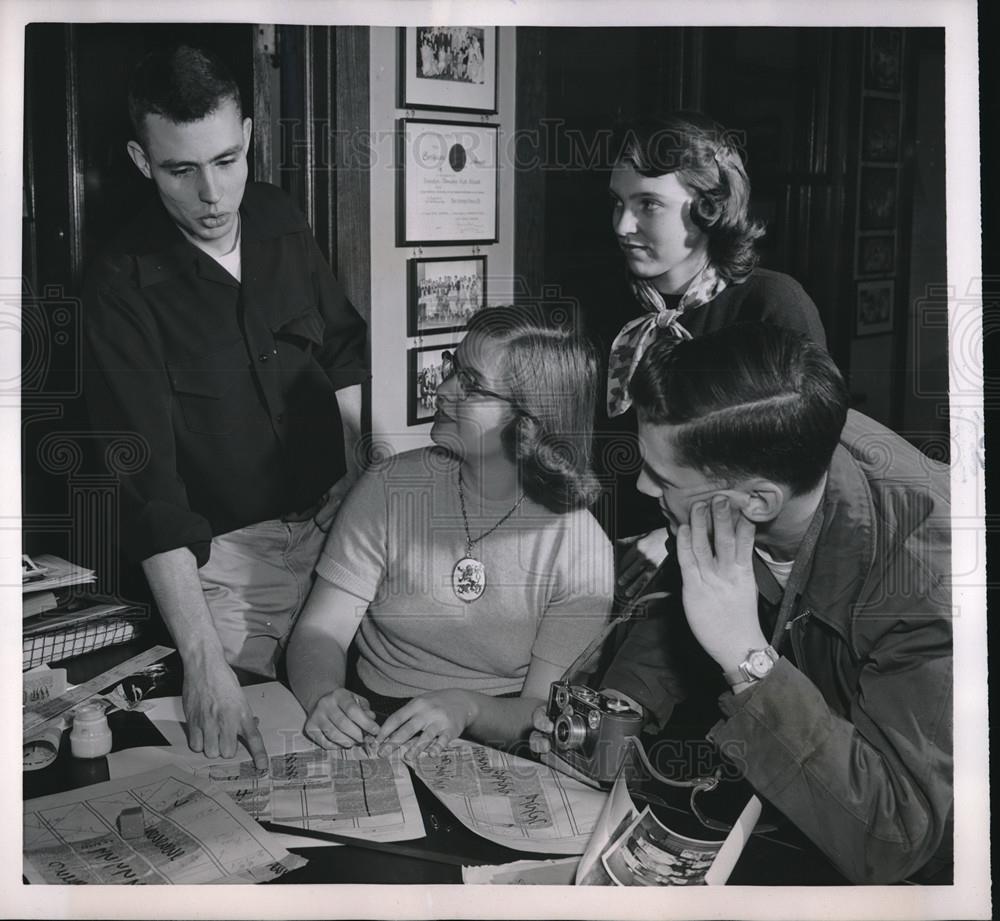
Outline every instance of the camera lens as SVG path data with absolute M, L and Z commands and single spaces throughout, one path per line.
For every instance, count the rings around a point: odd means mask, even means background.
M 557 749 L 564 750 L 578 748 L 582 745 L 586 737 L 586 727 L 582 719 L 576 715 L 561 715 L 555 722 L 553 733 Z
M 556 689 L 555 696 L 555 703 L 558 709 L 563 710 L 569 703 L 570 699 L 569 690 L 565 687 L 560 687 Z

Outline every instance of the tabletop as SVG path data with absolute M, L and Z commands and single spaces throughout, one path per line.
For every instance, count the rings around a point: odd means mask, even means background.
M 308 859 L 306 866 L 282 876 L 278 884 L 321 883 L 433 884 L 462 883 L 461 866 L 506 864 L 517 860 L 554 858 L 566 856 L 515 850 L 487 840 L 466 829 L 416 776 L 412 777 L 426 832 L 424 839 L 379 845 L 377 849 L 352 845 L 288 848 Z M 730 885 L 840 885 L 846 882 L 804 837 L 785 823 L 773 833 L 754 835 L 746 846 L 730 878 Z M 68 732 L 63 734 L 59 755 L 50 766 L 23 774 L 23 797 L 30 799 L 109 780 L 107 758 L 81 759 L 71 756 Z M 96 651 L 54 665 L 67 668 L 67 681 L 77 685 L 138 654 L 152 644 L 148 640 L 138 639 L 125 644 Z M 142 745 L 165 744 L 165 740 L 142 713 L 119 712 L 109 715 L 115 749 Z M 698 829 L 686 807 L 689 790 L 658 789 L 659 804 L 651 807 L 663 822 L 681 833 L 697 836 Z M 180 694 L 180 665 L 175 653 L 168 660 L 167 679 L 155 688 L 157 697 Z M 265 679 L 238 672 L 242 684 L 253 684 Z

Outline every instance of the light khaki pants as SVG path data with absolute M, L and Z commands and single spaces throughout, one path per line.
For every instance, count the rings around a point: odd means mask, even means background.
M 269 520 L 213 537 L 209 562 L 198 571 L 202 587 L 228 662 L 232 665 L 272 678 L 295 621 L 305 602 L 312 584 L 314 568 L 327 535 L 309 519 L 299 522 Z

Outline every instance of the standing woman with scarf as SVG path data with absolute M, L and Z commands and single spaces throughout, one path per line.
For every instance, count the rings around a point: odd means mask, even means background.
M 629 380 L 646 348 L 659 335 L 687 339 L 740 322 L 763 321 L 800 331 L 825 348 L 826 339 L 816 306 L 797 281 L 787 275 L 757 267 L 756 243 L 765 229 L 749 217 L 750 183 L 733 133 L 701 114 L 680 112 L 660 117 L 645 118 L 618 130 L 612 146 L 616 157 L 611 173 L 612 227 L 626 261 L 630 285 L 643 314 L 625 324 L 612 343 L 608 365 L 607 412 L 612 421 L 630 408 Z M 627 597 L 633 595 L 665 556 L 666 528 L 659 527 L 632 540 L 619 563 L 618 590 Z M 634 530 L 625 529 L 628 534 L 645 528 L 638 520 Z M 618 491 L 622 494 L 635 485 L 630 483 Z M 634 433 L 634 421 L 627 426 Z

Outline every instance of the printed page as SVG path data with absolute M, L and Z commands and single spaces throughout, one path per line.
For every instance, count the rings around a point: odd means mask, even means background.
M 704 877 L 722 845 L 722 841 L 707 841 L 690 838 L 677 834 L 665 826 L 652 814 L 647 806 L 602 855 L 601 861 L 613 884 L 621 886 L 704 885 Z
M 579 861 L 575 856 L 550 860 L 522 860 L 498 866 L 467 866 L 462 868 L 463 883 L 467 885 L 572 885 Z
M 267 771 L 258 773 L 244 748 L 232 759 L 211 759 L 190 750 L 182 724 L 183 710 L 180 697 L 154 699 L 146 715 L 171 743 L 168 747 L 128 749 L 108 755 L 110 776 L 121 777 L 164 764 L 176 764 L 219 785 L 254 818 L 316 831 L 358 836 L 377 841 L 403 841 L 426 836 L 410 773 L 400 758 L 369 758 L 361 748 L 327 751 L 318 748 L 302 732 L 306 714 L 290 690 L 276 681 L 244 688 L 247 700 L 256 718 L 270 761 Z M 288 846 L 323 846 L 324 841 L 281 835 L 280 840 Z
M 624 778 L 620 774 L 614 784 L 596 824 L 589 843 L 579 863 L 575 879 L 576 885 L 612 885 L 613 881 L 608 875 L 600 859 L 611 842 L 616 841 L 626 827 L 638 817 L 639 812 L 631 798 Z
M 398 755 L 391 758 L 367 757 L 361 749 L 326 751 L 314 748 L 271 755 L 269 770 L 258 772 L 250 760 L 205 762 L 194 769 L 197 775 L 218 785 L 254 818 L 309 830 L 357 836 L 379 841 L 399 841 L 424 837 L 425 830 L 409 772 Z M 322 843 L 309 838 L 310 847 Z
M 437 757 L 421 755 L 413 769 L 447 808 L 469 829 L 487 839 L 518 850 L 565 854 L 583 854 L 607 797 L 607 793 L 586 786 L 543 765 L 476 744 L 461 741 Z
M 93 884 L 116 885 L 230 883 L 265 882 L 306 864 L 305 859 L 287 852 L 270 833 L 263 830 L 218 787 L 174 768 L 165 768 L 144 775 L 98 784 L 25 802 L 24 807 L 24 875 L 35 884 Z

